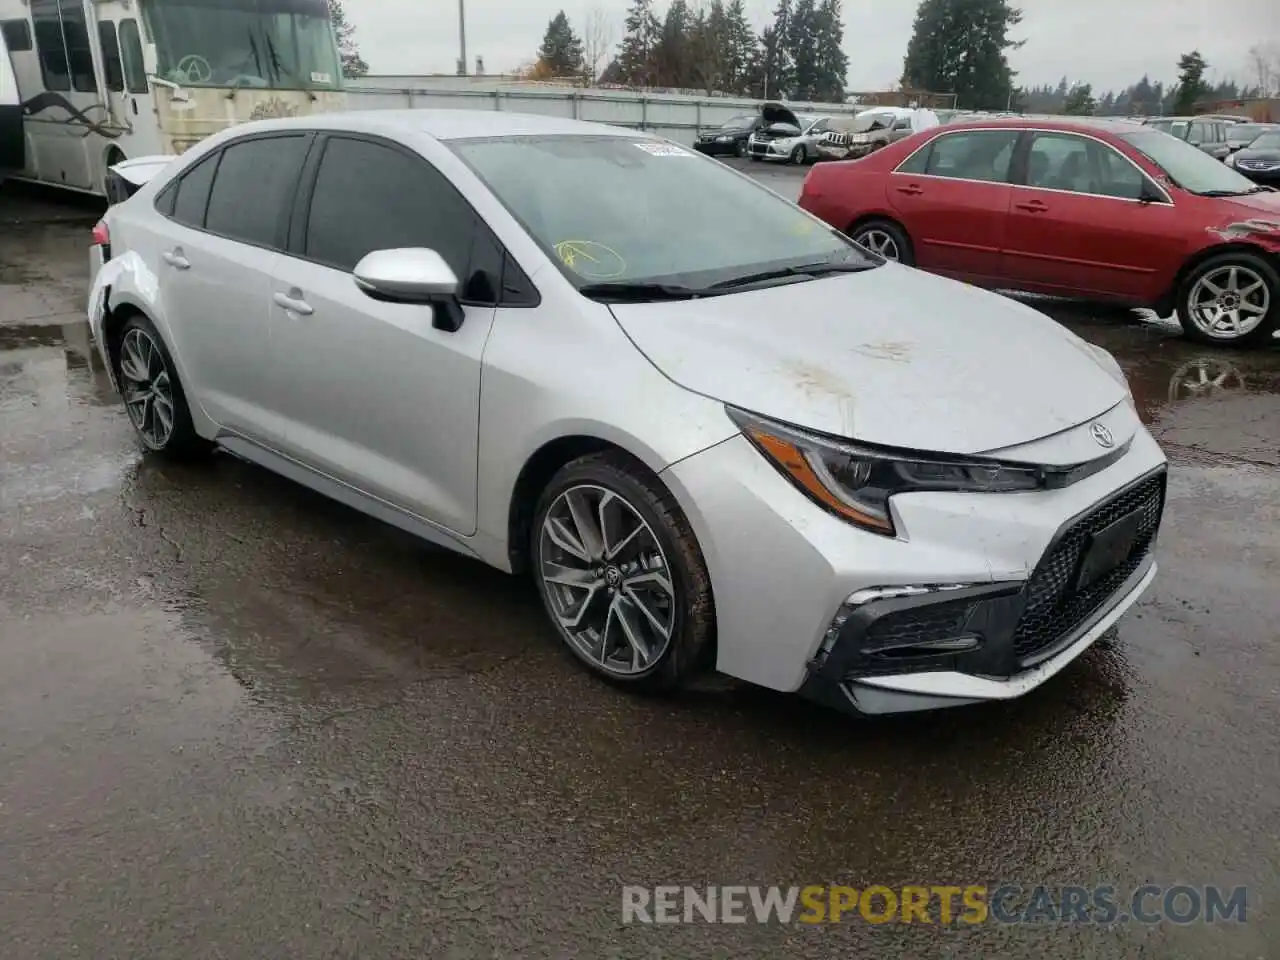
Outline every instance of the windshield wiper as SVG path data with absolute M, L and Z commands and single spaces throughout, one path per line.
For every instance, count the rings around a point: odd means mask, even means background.
M 1250 195 L 1262 192 L 1266 192 L 1265 188 L 1260 186 L 1254 186 L 1245 190 L 1218 190 L 1200 191 L 1196 194 L 1203 197 L 1213 198 L 1230 197 Z
M 824 262 L 794 266 L 759 272 L 729 279 L 712 284 L 711 289 L 720 290 L 776 280 L 787 280 L 797 278 L 813 278 L 823 275 L 842 273 L 855 273 L 875 268 L 879 264 L 871 263 L 855 263 L 843 261 L 841 262 Z
M 715 294 L 705 288 L 694 288 L 680 285 L 651 282 L 596 282 L 579 287 L 579 292 L 588 298 L 606 301 L 627 302 L 650 302 L 666 300 L 684 300 Z

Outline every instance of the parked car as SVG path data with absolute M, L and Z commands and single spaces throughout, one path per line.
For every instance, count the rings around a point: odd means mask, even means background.
M 748 144 L 749 154 L 753 160 L 780 162 L 803 165 L 817 159 L 816 145 L 824 133 L 829 130 L 832 118 L 794 115 L 795 124 L 783 123 L 773 124 L 752 134 Z
M 823 159 L 858 159 L 914 133 L 913 118 L 916 111 L 905 108 L 884 107 L 871 109 L 857 114 L 851 124 L 841 124 L 823 137 L 818 152 Z
M 1051 121 L 1006 120 L 938 127 L 891 146 L 855 164 L 817 165 L 806 178 L 799 204 L 881 255 L 974 283 L 1001 289 L 1095 299 L 1153 308 L 1163 316 L 1176 309 L 1186 336 L 1205 342 L 1246 344 L 1268 341 L 1280 322 L 1280 193 L 1269 192 L 1182 141 L 1147 127 L 1117 121 L 1061 120 Z
M 1257 184 L 1280 188 L 1280 125 L 1265 133 L 1252 141 L 1247 147 L 1232 154 L 1227 160 L 1227 165 Z
M 761 123 L 748 139 L 747 151 L 752 160 L 761 161 L 770 155 L 773 142 L 781 140 L 795 142 L 801 135 L 811 118 L 801 118 L 783 104 L 774 102 L 767 102 L 761 105 Z M 789 152 L 780 156 L 789 156 Z
M 1234 153 L 1248 146 L 1254 141 L 1264 134 L 1273 131 L 1280 131 L 1280 124 L 1258 123 L 1240 123 L 1230 125 L 1227 129 L 1227 141 L 1230 152 Z
M 1163 132 L 1169 133 L 1189 143 L 1218 160 L 1224 160 L 1232 152 L 1228 142 L 1228 130 L 1233 124 L 1221 119 L 1210 119 L 1202 117 L 1166 117 L 1145 120 L 1145 124 Z
M 1165 456 L 1143 426 L 1116 360 L 1024 304 L 884 261 L 743 174 L 685 148 L 624 128 L 484 111 L 420 110 L 332 113 L 243 124 L 201 141 L 107 213 L 95 229 L 89 327 L 146 452 L 193 457 L 216 445 L 456 552 L 533 579 L 558 640 L 589 670 L 624 687 L 674 688 L 706 666 L 775 690 L 799 691 L 845 710 L 880 714 L 1018 697 L 1052 677 L 1104 633 L 1152 581 L 1165 486 Z
M 693 146 L 698 152 L 711 156 L 732 156 L 743 157 L 747 156 L 747 144 L 752 133 L 761 127 L 764 121 L 760 114 L 742 114 L 731 118 L 712 131 L 700 133 Z

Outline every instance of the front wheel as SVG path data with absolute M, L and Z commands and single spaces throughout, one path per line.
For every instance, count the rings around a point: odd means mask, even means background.
M 1280 275 L 1273 264 L 1255 254 L 1233 251 L 1214 256 L 1199 265 L 1186 276 L 1178 291 L 1178 317 L 1184 332 L 1189 338 L 1203 343 L 1253 345 L 1269 342 L 1280 323 Z
M 904 230 L 897 224 L 887 220 L 872 220 L 859 225 L 851 232 L 851 237 L 856 243 L 889 260 L 901 263 L 909 266 L 914 264 L 913 252 L 910 240 Z
M 582 457 L 561 468 L 543 492 L 535 512 L 531 546 L 533 573 L 547 613 L 568 649 L 595 674 L 619 685 L 651 691 L 672 690 L 698 672 L 714 631 L 714 606 L 708 572 L 692 529 L 670 492 L 642 466 L 621 454 L 603 453 Z
M 740 140 L 735 142 L 734 153 L 735 157 L 740 159 L 745 157 L 747 154 L 747 144 L 743 141 Z
M 803 165 L 808 161 L 806 146 L 802 144 L 796 147 L 793 151 L 790 158 L 791 163 L 795 165 Z

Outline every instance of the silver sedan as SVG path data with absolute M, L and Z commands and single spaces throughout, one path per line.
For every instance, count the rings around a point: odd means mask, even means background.
M 467 557 L 534 578 L 555 635 L 587 669 L 626 688 L 672 689 L 708 668 L 779 690 L 799 691 L 843 710 L 882 713 L 1017 697 L 1056 674 L 1108 629 L 1153 580 L 1166 460 L 1140 421 L 1117 363 L 1024 304 L 882 260 L 744 175 L 692 151 L 633 131 L 546 117 L 427 110 L 337 114 L 249 123 L 216 135 L 164 166 L 95 227 L 89 325 L 147 455 L 200 457 L 219 447 Z

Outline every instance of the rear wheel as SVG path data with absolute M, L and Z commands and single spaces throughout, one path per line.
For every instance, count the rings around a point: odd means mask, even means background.
M 851 238 L 856 242 L 886 259 L 908 265 L 914 265 L 914 256 L 910 240 L 905 231 L 897 224 L 888 220 L 871 220 L 857 225 L 851 233 Z
M 1184 332 L 1188 337 L 1203 343 L 1253 345 L 1269 342 L 1280 323 L 1280 275 L 1274 265 L 1260 256 L 1242 251 L 1231 251 L 1210 258 L 1191 271 L 1183 281 L 1178 294 L 1178 317 Z
M 195 432 L 186 398 L 173 361 L 161 338 L 149 320 L 140 315 L 134 315 L 125 322 L 116 353 L 116 370 L 127 414 L 143 446 L 149 451 L 177 457 L 183 457 L 207 452 L 212 446 Z
M 535 512 L 531 548 L 535 579 L 547 613 L 568 649 L 593 672 L 614 684 L 657 692 L 677 688 L 700 669 L 714 630 L 714 608 L 709 576 L 695 536 L 674 498 L 649 471 L 618 452 L 585 456 L 561 468 L 543 492 Z

